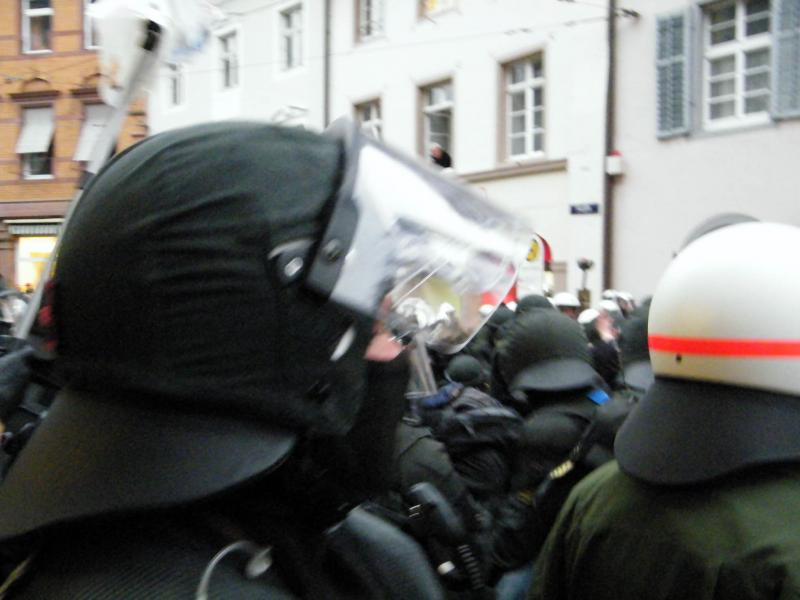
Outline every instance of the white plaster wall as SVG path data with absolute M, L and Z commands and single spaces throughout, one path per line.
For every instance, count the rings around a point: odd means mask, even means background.
M 481 194 L 506 210 L 519 215 L 533 230 L 541 235 L 551 244 L 553 240 L 564 239 L 569 235 L 567 222 L 563 217 L 563 199 L 568 193 L 568 180 L 564 172 L 554 172 L 530 176 L 512 177 L 472 184 Z M 556 250 L 555 260 L 565 260 Z
M 643 16 L 635 22 L 624 20 L 619 28 L 618 103 L 617 147 L 623 154 L 627 170 L 616 186 L 614 242 L 614 285 L 640 296 L 652 293 L 661 275 L 688 232 L 702 220 L 721 212 L 743 212 L 763 220 L 800 224 L 798 197 L 800 193 L 800 170 L 797 165 L 797 154 L 800 147 L 800 121 L 785 121 L 747 130 L 733 130 L 718 134 L 695 133 L 690 136 L 661 141 L 656 138 L 655 67 L 655 15 L 691 6 L 686 0 L 626 0 L 625 6 L 639 11 Z
M 519 216 L 536 232 L 546 239 L 552 246 L 553 260 L 566 262 L 568 269 L 567 289 L 574 293 L 581 285 L 581 272 L 577 267 L 577 259 L 584 256 L 594 258 L 599 240 L 598 233 L 602 226 L 602 215 L 565 215 L 564 199 L 569 197 L 570 178 L 567 172 L 561 171 L 516 177 L 511 177 L 472 184 L 480 193 L 508 211 Z M 602 282 L 602 274 L 596 265 L 589 273 L 587 284 L 592 291 L 593 300 L 599 300 Z

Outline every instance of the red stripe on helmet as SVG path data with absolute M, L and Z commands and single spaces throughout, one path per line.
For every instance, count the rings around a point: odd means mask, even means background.
M 649 350 L 714 356 L 747 357 L 800 357 L 800 341 L 794 340 L 725 339 L 692 338 L 661 335 L 649 335 Z

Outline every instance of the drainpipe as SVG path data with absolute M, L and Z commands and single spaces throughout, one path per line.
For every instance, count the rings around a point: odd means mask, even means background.
M 607 159 L 615 149 L 615 91 L 616 69 L 616 32 L 617 4 L 616 0 L 608 0 L 608 66 L 606 100 L 605 144 L 603 162 L 604 184 L 603 211 L 603 289 L 608 289 L 612 287 L 613 275 L 613 232 L 614 200 L 614 176 L 608 174 L 606 166 Z
M 323 114 L 324 128 L 330 124 L 330 68 L 331 44 L 331 0 L 325 0 L 324 9 L 324 52 L 323 75 Z

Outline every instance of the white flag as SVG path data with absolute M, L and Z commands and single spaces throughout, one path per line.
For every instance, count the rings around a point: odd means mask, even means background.
M 120 106 L 126 86 L 131 85 L 131 76 L 139 61 L 146 36 L 146 24 L 151 21 L 160 27 L 157 63 L 177 64 L 201 49 L 208 38 L 212 24 L 223 19 L 222 13 L 204 0 L 99 0 L 90 7 L 90 16 L 95 22 L 100 40 L 100 60 L 103 77 L 100 92 L 105 102 L 112 106 Z M 150 72 L 148 76 L 138 82 L 142 90 L 147 89 L 154 73 Z

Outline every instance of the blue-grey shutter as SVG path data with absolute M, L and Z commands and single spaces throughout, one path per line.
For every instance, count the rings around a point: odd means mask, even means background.
M 773 81 L 773 117 L 777 118 L 800 117 L 800 0 L 775 0 Z
M 657 134 L 660 139 L 688 133 L 690 128 L 690 103 L 689 42 L 690 38 L 688 13 L 682 13 L 659 16 L 656 22 L 656 72 Z

